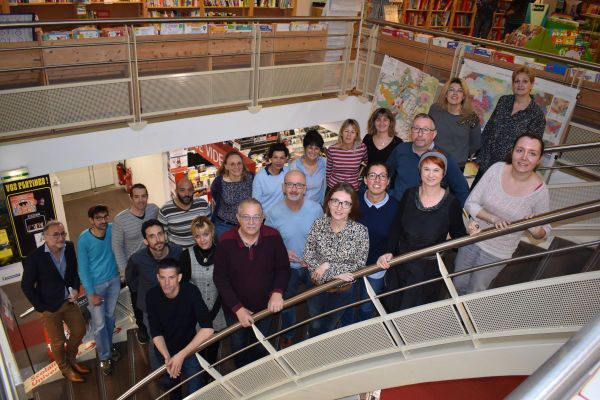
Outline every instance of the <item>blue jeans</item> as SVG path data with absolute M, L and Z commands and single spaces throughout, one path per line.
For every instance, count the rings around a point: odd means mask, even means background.
M 325 292 L 314 297 L 314 313 L 311 311 L 311 317 L 321 314 L 352 302 L 354 290 L 351 288 L 342 292 Z M 342 310 L 318 319 L 311 322 L 309 328 L 309 337 L 314 337 L 332 330 L 335 329 L 345 310 Z
M 358 318 L 358 322 L 366 320 L 372 318 L 373 314 L 375 310 L 375 307 L 372 301 L 370 301 L 359 306 Z M 367 277 L 368 281 L 377 296 L 383 292 L 384 284 L 384 277 L 377 279 Z M 360 295 L 361 300 L 367 299 L 369 298 L 364 281 L 362 279 L 359 285 Z
M 168 390 L 175 386 L 182 381 L 183 381 L 201 371 L 201 367 L 194 353 L 192 355 L 186 358 L 183 363 L 181 369 L 181 375 L 175 379 L 172 378 L 166 373 L 161 377 L 160 382 L 166 390 Z M 186 396 L 195 392 L 203 386 L 203 379 L 201 373 L 187 382 Z M 171 392 L 170 397 L 171 400 L 179 400 L 183 398 L 180 388 Z M 164 364 L 164 359 L 160 353 L 155 349 L 154 350 L 155 356 L 159 361 L 161 365 Z
M 300 284 L 304 284 L 307 290 L 314 286 L 310 278 L 310 274 L 308 268 L 292 268 L 289 283 L 284 295 L 285 300 L 291 298 L 299 293 Z M 296 323 L 296 313 L 297 305 L 283 310 L 281 315 L 282 321 L 282 329 L 288 328 Z M 289 339 L 293 339 L 297 333 L 294 329 L 283 334 L 283 337 Z M 313 302 L 313 298 L 307 300 L 307 305 L 310 316 L 311 314 L 312 316 L 314 307 Z
M 242 328 L 230 335 L 231 348 L 231 352 L 234 353 L 258 341 L 257 340 L 251 327 L 246 328 Z M 250 349 L 244 351 L 235 357 L 236 368 L 240 368 L 269 354 L 262 344 L 258 344 Z M 272 319 L 271 316 L 254 323 L 255 325 L 261 332 L 265 336 L 269 336 Z M 226 321 L 228 326 L 238 322 L 237 318 L 225 312 Z
M 120 290 L 120 278 L 118 274 L 115 277 L 94 287 L 94 293 L 104 299 L 102 303 L 96 306 L 92 305 L 91 297 L 92 293 L 88 293 L 88 308 L 90 312 L 92 321 L 92 326 L 98 354 L 101 361 L 107 360 L 111 358 L 112 348 L 112 341 L 115 324 L 114 314 Z
M 215 216 L 214 220 L 215 232 L 216 240 L 218 241 L 223 234 L 229 230 L 230 230 L 236 226 L 236 225 L 228 223 Z

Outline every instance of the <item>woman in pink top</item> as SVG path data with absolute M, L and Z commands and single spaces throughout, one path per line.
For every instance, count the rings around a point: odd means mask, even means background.
M 359 123 L 353 119 L 346 119 L 341 127 L 337 143 L 330 146 L 327 150 L 327 160 L 326 167 L 327 185 L 329 189 L 341 182 L 348 182 L 356 191 L 359 186 L 359 173 L 361 165 L 368 163 L 367 149 L 366 145 L 361 143 Z

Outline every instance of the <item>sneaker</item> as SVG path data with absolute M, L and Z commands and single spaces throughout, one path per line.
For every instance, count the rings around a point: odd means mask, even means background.
M 100 361 L 100 368 L 102 372 L 103 375 L 107 376 L 112 374 L 113 370 L 113 366 L 111 361 L 110 359 L 108 360 L 104 360 Z
M 140 344 L 144 344 L 148 343 L 149 339 L 148 335 L 146 332 L 139 329 L 137 330 L 136 331 L 136 335 L 137 339 Z
M 112 361 L 117 362 L 121 359 L 121 354 L 115 346 L 112 347 L 111 359 Z

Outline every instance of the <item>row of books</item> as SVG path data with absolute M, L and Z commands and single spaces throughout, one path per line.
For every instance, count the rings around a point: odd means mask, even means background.
M 436 13 L 431 15 L 431 18 L 430 27 L 434 28 L 437 27 L 447 27 L 450 19 L 451 13 L 450 11 L 447 11 L 443 13 Z
M 69 31 L 54 31 L 44 32 L 42 36 L 42 40 L 52 41 L 59 40 L 78 39 L 82 39 L 104 37 L 120 37 L 126 35 L 126 27 L 104 27 L 98 30 L 96 26 L 85 26 Z
M 204 0 L 204 3 L 205 7 L 249 7 L 250 3 L 249 0 Z
M 457 6 L 456 10 L 459 11 L 463 11 L 468 12 L 473 11 L 473 8 L 475 4 L 474 0 L 461 0 L 463 1 L 458 0 L 456 1 L 460 1 Z
M 418 10 L 427 11 L 428 9 L 429 4 L 429 0 L 410 0 L 408 4 L 408 8 L 414 10 Z
M 284 8 L 291 8 L 293 7 L 292 0 L 255 0 L 254 2 L 254 6 L 259 7 Z
M 199 0 L 149 0 L 147 4 L 149 8 L 150 7 L 199 7 Z
M 452 6 L 453 0 L 436 0 L 435 4 L 434 5 L 433 10 L 442 11 L 448 11 L 450 10 Z
M 409 13 L 405 15 L 404 23 L 410 25 L 416 26 L 420 26 L 425 24 L 426 16 L 424 13 Z
M 164 18 L 187 17 L 201 17 L 199 9 L 195 9 L 193 10 L 149 10 L 148 13 L 149 17 L 154 18 Z
M 472 15 L 464 14 L 456 14 L 454 19 L 454 23 L 453 27 L 457 28 L 466 28 L 470 27 Z

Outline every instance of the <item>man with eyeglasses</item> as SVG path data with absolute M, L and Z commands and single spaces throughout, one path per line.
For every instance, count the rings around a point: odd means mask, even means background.
M 283 304 L 283 294 L 288 285 L 290 274 L 290 264 L 286 248 L 278 231 L 262 224 L 263 212 L 260 202 L 252 197 L 239 203 L 237 217 L 240 227 L 228 231 L 223 234 L 216 251 L 214 265 L 213 280 L 221 296 L 226 319 L 229 325 L 238 322 L 245 328 L 237 331 L 231 335 L 231 351 L 235 352 L 255 342 L 256 338 L 250 326 L 255 324 L 253 314 L 266 308 L 272 313 L 281 312 Z M 235 358 L 235 365 L 239 368 L 267 354 L 263 346 L 259 345 L 243 352 Z M 268 317 L 256 322 L 256 327 L 267 337 L 272 318 Z
M 77 252 L 79 264 L 79 274 L 88 298 L 88 307 L 92 320 L 92 326 L 102 373 L 107 376 L 113 373 L 113 363 L 120 359 L 120 354 L 113 344 L 113 334 L 115 323 L 114 314 L 120 290 L 120 278 L 115 258 L 112 249 L 112 225 L 108 223 L 109 213 L 107 206 L 99 204 L 89 208 L 88 213 L 91 227 L 82 232 L 77 243 Z
M 63 224 L 58 221 L 50 221 L 43 227 L 43 236 L 45 243 L 32 252 L 24 261 L 21 285 L 22 291 L 33 306 L 41 315 L 42 322 L 48 335 L 52 352 L 60 370 L 65 378 L 72 382 L 86 382 L 81 375 L 90 373 L 90 368 L 76 362 L 76 355 L 86 331 L 86 325 L 80 310 L 76 302 L 79 292 L 80 284 L 78 273 L 78 265 L 73 243 L 66 240 L 66 233 Z M 69 328 L 69 339 L 65 337 L 63 323 Z
M 400 201 L 405 190 L 409 188 L 418 186 L 420 183 L 420 175 L 418 166 L 421 155 L 428 151 L 438 151 L 445 154 L 448 162 L 446 174 L 444 180 L 447 185 L 463 207 L 469 193 L 469 188 L 466 180 L 455 159 L 443 150 L 435 146 L 434 140 L 437 133 L 434 120 L 429 114 L 421 113 L 414 117 L 411 129 L 411 134 L 412 142 L 405 142 L 398 145 L 391 154 L 387 161 L 387 165 L 391 173 L 392 188 L 388 193 L 398 201 Z
M 284 296 L 285 300 L 299 293 L 301 283 L 307 288 L 313 287 L 306 264 L 302 258 L 305 242 L 313 222 L 323 215 L 322 207 L 316 202 L 305 197 L 306 189 L 306 176 L 299 170 L 293 170 L 286 173 L 282 187 L 285 198 L 266 212 L 266 225 L 273 227 L 279 231 L 286 247 L 291 267 L 291 276 Z M 282 312 L 282 330 L 295 324 L 295 319 L 296 308 L 288 308 Z M 290 347 L 295 336 L 295 331 L 291 331 L 284 334 L 280 339 L 280 348 Z M 312 302 L 308 301 L 309 309 Z

